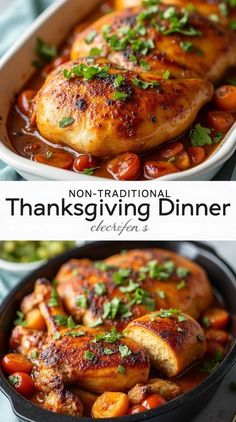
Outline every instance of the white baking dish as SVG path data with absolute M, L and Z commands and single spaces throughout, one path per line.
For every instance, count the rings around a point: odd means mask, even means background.
M 85 17 L 99 2 L 99 0 L 56 0 L 32 25 L 19 42 L 16 43 L 3 58 L 0 63 L 1 98 L 0 107 L 0 158 L 15 169 L 18 173 L 28 180 L 54 180 L 71 181 L 76 180 L 80 181 L 87 180 L 105 180 L 105 179 L 84 175 L 34 162 L 24 158 L 15 153 L 11 145 L 7 134 L 6 123 L 9 108 L 14 99 L 15 95 L 21 88 L 34 71 L 32 64 L 31 66 L 36 37 L 40 37 L 57 46 L 65 37 L 74 24 Z M 196 167 L 186 171 L 164 176 L 160 179 L 165 180 L 208 180 L 212 179 L 226 161 L 228 160 L 235 150 L 236 146 L 236 124 L 234 124 L 223 143 L 210 158 Z

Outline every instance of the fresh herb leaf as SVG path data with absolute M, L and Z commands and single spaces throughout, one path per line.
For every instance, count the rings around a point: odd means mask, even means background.
M 36 53 L 44 63 L 50 62 L 53 59 L 57 57 L 58 51 L 57 53 L 57 48 L 48 44 L 43 40 L 41 38 L 37 38 L 36 42 L 36 46 L 35 51 Z
M 88 168 L 83 170 L 83 174 L 88 175 L 93 175 L 95 170 L 98 168 L 95 167 L 93 168 Z
M 114 281 L 116 285 L 120 285 L 127 281 L 127 279 L 130 275 L 131 274 L 131 270 L 126 268 L 121 268 L 116 272 L 114 272 L 112 276 L 112 280 Z
M 176 286 L 177 291 L 178 290 L 181 290 L 186 287 L 186 283 L 185 280 L 181 280 Z
M 51 291 L 50 300 L 49 298 L 48 305 L 50 307 L 57 307 L 59 304 L 59 297 L 57 292 L 55 288 L 52 288 Z
M 97 261 L 96 263 L 95 261 L 94 267 L 99 270 L 103 272 L 104 271 L 106 271 L 113 270 L 115 267 L 111 265 L 104 263 L 106 262 L 101 261 Z
M 144 60 L 140 60 L 140 64 L 142 69 L 146 71 L 150 70 L 151 69 L 151 65 L 147 62 Z
M 101 283 L 96 283 L 94 286 L 94 292 L 97 294 L 95 295 L 101 296 L 105 295 L 107 291 L 105 283 L 99 282 Z
M 17 318 L 15 319 L 14 324 L 15 326 L 19 325 L 25 327 L 27 326 L 27 321 L 24 320 L 24 315 L 21 311 L 17 311 L 16 314 Z
M 93 30 L 89 32 L 85 39 L 86 44 L 91 44 L 94 40 L 98 34 L 97 31 Z
M 30 355 L 31 359 L 38 359 L 39 355 L 37 351 L 35 350 L 34 349 L 31 353 L 31 357 Z
M 76 324 L 73 319 L 72 316 L 69 316 L 67 320 L 67 328 L 71 329 L 76 327 Z
M 157 294 L 159 297 L 159 298 L 164 299 L 166 298 L 166 295 L 164 291 L 160 290 L 159 291 L 158 289 Z
M 125 358 L 131 355 L 132 353 L 132 351 L 127 347 L 129 346 L 125 345 L 121 344 L 123 345 L 119 345 L 119 351 L 121 355 L 122 358 Z
M 110 355 L 114 353 L 111 349 L 107 348 L 106 347 L 103 351 L 104 354 L 106 355 Z
M 139 284 L 134 282 L 132 281 L 134 280 L 129 280 L 129 282 L 127 286 L 124 286 L 120 287 L 121 292 L 126 293 L 130 293 L 135 291 L 139 286 Z
M 53 318 L 56 323 L 61 326 L 67 326 L 67 323 L 68 319 L 66 315 L 55 315 Z
M 67 332 L 63 334 L 64 336 L 69 337 L 74 337 L 72 338 L 80 337 L 85 335 L 85 332 L 81 331 L 69 331 L 71 332 Z
M 193 129 L 191 129 L 190 134 L 191 141 L 193 146 L 197 146 L 212 145 L 212 140 L 210 135 L 211 133 L 211 129 L 206 127 L 201 126 L 199 123 L 195 125 Z
M 170 78 L 171 74 L 172 73 L 168 70 L 165 70 L 163 73 L 162 77 L 164 78 L 162 79 L 168 80 Z
M 20 378 L 19 375 L 10 375 L 8 378 L 9 383 L 13 386 L 17 386 L 20 382 Z
M 114 93 L 113 99 L 117 101 L 126 101 L 126 100 L 128 96 L 129 95 L 116 89 Z
M 62 118 L 59 122 L 59 126 L 60 128 L 64 128 L 69 126 L 73 124 L 75 121 L 75 119 L 69 116 Z
M 183 267 L 179 267 L 176 269 L 176 273 L 179 278 L 183 278 L 187 276 L 188 275 L 190 271 L 187 268 Z
M 95 57 L 96 56 L 100 56 L 102 51 L 101 49 L 97 47 L 93 47 L 89 52 L 89 56 Z
M 125 77 L 121 75 L 120 75 L 116 76 L 116 77 L 114 81 L 114 86 L 115 88 L 119 88 L 125 80 Z
M 61 339 L 60 338 L 61 336 L 59 332 L 57 331 L 56 331 L 53 337 L 54 339 L 55 340 Z
M 85 359 L 89 360 L 93 360 L 95 356 L 93 352 L 89 351 L 85 351 L 84 356 Z
M 88 307 L 88 301 L 86 296 L 84 295 L 79 295 L 76 299 L 76 305 L 81 308 L 83 309 L 87 309 Z
M 214 144 L 220 142 L 222 139 L 224 135 L 223 133 L 219 132 L 217 132 L 214 136 L 213 138 L 213 142 Z
M 103 324 L 102 318 L 99 318 L 95 320 L 91 323 L 90 323 L 89 327 L 91 328 L 95 328 Z
M 205 316 L 205 317 L 202 318 L 202 322 L 203 326 L 208 328 L 208 326 L 209 328 L 211 324 L 209 318 Z
M 120 365 L 118 365 L 117 369 L 117 373 L 124 374 L 126 373 L 126 370 L 124 366 Z
M 71 70 L 65 69 L 64 68 L 63 74 L 66 79 L 70 79 L 74 77 L 81 77 L 88 80 L 95 78 L 95 77 L 100 78 L 106 78 L 108 75 L 109 65 L 102 66 L 96 65 L 92 66 L 94 65 L 89 66 L 83 63 L 80 63 L 72 68 Z
M 95 335 L 95 337 L 93 341 L 96 342 L 102 341 L 107 342 L 112 344 L 117 342 L 118 340 L 122 338 L 122 336 L 114 327 L 111 331 L 100 334 Z
M 160 85 L 158 81 L 147 82 L 139 79 L 136 77 L 132 79 L 132 83 L 136 86 L 142 88 L 144 90 L 149 89 L 147 88 L 152 88 L 159 87 L 159 85 Z

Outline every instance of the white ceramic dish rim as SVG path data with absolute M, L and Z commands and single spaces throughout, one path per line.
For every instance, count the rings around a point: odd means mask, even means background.
M 11 150 L 5 145 L 3 140 L 0 140 L 0 156 L 2 160 L 12 167 L 16 169 L 46 180 L 59 181 L 106 181 L 109 179 L 98 177 L 85 175 L 68 170 L 64 170 L 35 162 L 20 156 L 15 152 Z M 202 180 L 206 174 L 214 171 L 214 169 L 219 168 L 229 159 L 236 149 L 236 122 L 226 135 L 226 136 L 224 141 L 208 159 L 199 165 L 188 170 L 164 176 L 152 181 L 153 183 L 157 180 L 171 180 L 175 181 L 182 180 Z M 0 74 L 2 69 L 7 66 L 9 61 L 19 50 L 27 40 L 36 35 L 41 26 L 46 23 L 53 16 L 55 12 L 67 5 L 75 0 L 57 0 L 39 16 L 25 33 L 21 39 L 7 52 L 0 62 Z

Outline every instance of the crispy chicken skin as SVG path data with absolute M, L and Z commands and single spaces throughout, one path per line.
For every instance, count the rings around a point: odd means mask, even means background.
M 109 67 L 107 77 L 87 80 L 81 77 L 65 78 L 63 73 L 64 69 L 70 70 L 87 60 L 83 59 L 64 64 L 51 74 L 36 96 L 35 107 L 37 126 L 41 134 L 51 142 L 65 144 L 73 148 L 80 153 L 90 153 L 94 156 L 103 158 L 110 157 L 120 153 L 130 151 L 142 153 L 178 136 L 188 127 L 192 124 L 199 110 L 211 97 L 213 92 L 211 84 L 205 80 L 197 78 L 175 80 L 173 79 L 166 80 L 162 77 L 140 71 L 119 70 L 113 66 Z M 127 95 L 126 101 L 120 101 L 114 100 L 115 91 L 114 80 L 119 74 L 124 77 L 121 90 Z M 143 89 L 132 82 L 136 78 L 149 83 L 156 82 L 158 86 L 154 88 Z M 67 116 L 73 119 L 73 123 L 65 127 L 60 127 L 60 122 Z M 97 59 L 96 63 L 101 67 L 107 64 L 106 60 Z
M 189 9 L 190 10 L 196 10 L 202 14 L 209 17 L 213 16 L 213 20 L 218 18 L 221 24 L 227 25 L 231 19 L 235 18 L 236 12 L 236 8 L 231 6 L 230 4 L 225 2 L 226 10 L 228 9 L 228 13 L 224 12 L 222 6 L 222 0 L 192 0 L 191 2 L 188 0 L 162 0 L 162 3 L 168 5 L 172 5 Z M 115 0 L 115 5 L 117 10 L 121 10 L 125 8 L 129 8 L 139 6 L 142 4 L 142 0 Z
M 153 23 L 153 20 L 160 25 L 165 25 L 169 28 L 169 19 L 160 17 L 162 13 L 169 9 L 169 5 L 159 4 L 157 14 L 153 13 L 151 17 L 141 22 L 146 27 L 146 33 L 143 38 L 146 40 L 152 40 L 154 44 L 154 48 L 152 48 L 144 58 L 147 63 L 151 66 L 151 73 L 162 74 L 164 70 L 169 69 L 175 76 L 180 77 L 182 68 L 184 77 L 186 77 L 184 70 L 191 74 L 209 78 L 210 80 L 215 81 L 220 78 L 228 67 L 236 64 L 236 37 L 234 33 L 223 26 L 219 22 L 215 23 L 197 12 L 190 13 L 186 26 L 200 32 L 196 35 L 187 35 L 176 32 L 166 35 L 159 31 Z M 120 29 L 129 26 L 132 30 L 137 24 L 137 17 L 142 12 L 142 8 L 139 7 L 131 9 L 127 9 L 107 15 L 98 20 L 77 36 L 71 51 L 71 57 L 73 60 L 82 57 L 88 56 L 91 48 L 96 47 L 100 48 L 104 57 L 107 57 L 109 61 L 115 65 L 136 71 L 140 71 L 140 65 L 130 59 L 130 54 L 129 45 L 123 51 L 116 51 L 116 48 L 111 47 L 106 35 L 104 40 L 104 26 L 109 25 L 109 37 L 118 35 Z M 182 42 L 191 42 L 194 47 L 191 52 L 183 50 L 181 46 Z M 91 44 L 86 43 L 86 39 L 91 31 L 96 31 L 97 35 Z M 177 6 L 176 8 L 177 13 L 183 13 Z
M 208 307 L 212 300 L 212 290 L 206 274 L 203 269 L 193 262 L 172 252 L 159 249 L 151 250 L 133 250 L 107 258 L 104 262 L 105 268 L 97 268 L 93 262 L 76 260 L 72 260 L 61 267 L 56 277 L 58 284 L 58 292 L 68 312 L 72 314 L 75 320 L 89 326 L 102 318 L 103 324 L 105 328 L 109 329 L 113 326 L 116 326 L 118 330 L 122 330 L 131 320 L 147 313 L 148 309 L 145 303 L 133 304 L 131 307 L 132 315 L 125 318 L 118 313 L 114 319 L 107 317 L 103 318 L 104 304 L 115 298 L 119 298 L 122 303 L 129 305 L 127 294 L 122 292 L 121 286 L 117 286 L 113 279 L 115 274 L 121 268 L 131 269 L 126 285 L 131 278 L 142 289 L 147 292 L 150 298 L 154 299 L 156 309 L 165 308 L 178 308 L 196 318 Z M 140 270 L 144 267 L 155 261 L 161 266 L 167 261 L 172 261 L 176 269 L 169 275 L 167 279 L 161 280 L 150 277 L 147 272 L 140 282 Z M 176 274 L 177 268 L 185 268 L 187 272 L 183 288 L 179 288 L 179 283 L 183 279 Z M 105 293 L 101 296 L 97 295 L 95 289 L 96 283 L 104 283 L 105 287 Z M 87 299 L 87 306 L 82 308 L 78 305 L 77 297 L 85 295 Z M 132 291 L 130 295 L 136 295 Z
M 124 331 L 126 337 L 132 339 L 144 347 L 150 356 L 152 365 L 158 369 L 162 373 L 166 376 L 171 377 L 176 376 L 184 370 L 191 364 L 199 359 L 204 355 L 206 348 L 206 342 L 203 330 L 196 320 L 186 314 L 177 312 L 175 310 L 163 311 L 151 313 L 131 322 Z
M 78 337 L 71 337 L 68 331 L 62 331 L 60 340 L 52 340 L 50 344 L 43 352 L 40 357 L 39 375 L 36 381 L 37 387 L 45 391 L 49 391 L 53 388 L 60 388 L 61 385 L 76 385 L 93 392 L 102 393 L 105 391 L 126 391 L 139 382 L 146 382 L 148 378 L 150 367 L 149 359 L 147 354 L 144 349 L 135 342 L 128 339 L 120 339 L 111 344 L 105 341 L 93 341 L 95 337 L 91 332 L 82 331 L 86 333 Z M 122 358 L 118 348 L 122 345 L 126 345 L 132 353 L 128 357 Z M 112 349 L 112 354 L 108 355 L 103 354 L 106 348 Z M 125 373 L 119 373 L 119 366 L 125 367 Z M 93 354 L 93 359 L 85 358 L 88 352 Z M 80 332 L 82 330 L 73 329 L 73 333 Z

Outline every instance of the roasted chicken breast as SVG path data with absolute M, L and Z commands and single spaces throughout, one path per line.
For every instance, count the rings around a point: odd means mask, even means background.
M 131 151 L 141 153 L 178 136 L 188 127 L 192 124 L 199 110 L 211 97 L 213 92 L 211 84 L 207 81 L 200 78 L 182 79 L 169 79 L 140 71 L 136 72 L 119 69 L 98 58 L 93 64 L 85 64 L 89 61 L 80 59 L 62 66 L 50 75 L 36 96 L 35 107 L 37 126 L 41 134 L 51 142 L 64 144 L 69 146 L 81 153 L 88 153 L 101 158 L 110 157 L 123 152 Z M 119 84 L 119 89 L 115 87 Z M 91 76 L 94 71 L 94 77 Z

